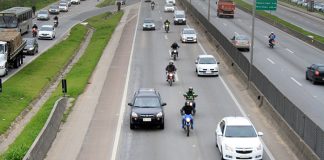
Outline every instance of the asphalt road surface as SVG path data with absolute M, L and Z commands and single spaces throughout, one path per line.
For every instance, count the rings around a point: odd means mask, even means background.
M 305 79 L 305 75 L 306 67 L 313 63 L 323 63 L 324 59 L 324 53 L 323 51 L 311 46 L 296 38 L 260 20 L 256 19 L 255 27 L 254 56 L 254 60 L 253 64 L 262 72 L 266 75 L 271 82 L 275 84 L 275 86 L 295 104 L 318 125 L 322 128 L 324 128 L 323 116 L 320 114 L 324 112 L 324 94 L 323 85 L 314 85 Z M 229 39 L 236 33 L 248 35 L 250 37 L 252 28 L 251 23 L 252 19 L 250 15 L 238 9 L 236 11 L 234 19 L 218 18 L 214 9 L 211 9 L 211 21 L 214 25 L 219 30 Z M 207 17 L 208 1 L 192 1 L 192 3 L 201 13 Z M 276 40 L 278 43 L 272 50 L 268 46 L 268 35 L 271 31 L 275 32 L 277 36 Z M 250 52 L 242 52 L 249 60 L 250 58 Z M 211 4 L 216 1 L 212 0 Z

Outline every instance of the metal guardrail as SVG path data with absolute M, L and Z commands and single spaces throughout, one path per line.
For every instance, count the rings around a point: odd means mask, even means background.
M 295 132 L 299 137 L 302 141 L 303 140 L 320 159 L 324 160 L 324 131 L 317 125 L 283 94 L 275 85 L 271 83 L 267 77 L 259 70 L 255 66 L 251 69 L 252 75 L 251 80 L 257 88 L 280 115 Z M 230 41 L 212 24 L 208 21 L 206 17 L 202 14 L 195 8 L 186 0 L 178 0 L 184 7 L 193 17 L 200 22 L 213 38 L 217 40 L 219 44 L 223 47 L 226 52 L 232 59 L 240 69 L 247 78 L 249 72 L 249 68 L 250 64 L 248 59 L 232 45 Z

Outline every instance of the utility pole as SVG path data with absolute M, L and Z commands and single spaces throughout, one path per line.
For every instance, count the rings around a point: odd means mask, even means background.
M 208 2 L 208 21 L 210 21 L 210 0 Z
M 254 45 L 254 36 L 255 20 L 255 12 L 256 4 L 256 0 L 253 0 L 253 11 L 252 15 L 253 13 L 252 18 L 252 32 L 251 39 L 252 37 L 251 44 L 251 48 L 250 63 L 249 69 L 248 82 L 248 87 L 247 87 L 249 90 L 251 83 L 252 69 L 253 65 L 253 61 Z

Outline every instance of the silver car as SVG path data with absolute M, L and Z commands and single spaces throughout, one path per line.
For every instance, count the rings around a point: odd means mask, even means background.
M 249 51 L 250 49 L 250 44 L 249 37 L 245 35 L 235 34 L 231 40 L 233 45 L 238 49 L 241 50 L 245 50 Z
M 182 43 L 188 42 L 192 42 L 197 43 L 197 34 L 195 30 L 196 29 L 190 28 L 183 28 L 180 35 L 180 39 Z
M 143 30 L 155 30 L 155 25 L 153 20 L 149 18 L 145 18 L 143 24 Z
M 50 19 L 49 14 L 50 13 L 46 10 L 40 10 L 37 14 L 37 20 L 49 20 Z
M 59 8 L 61 12 L 68 12 L 68 4 L 66 3 L 61 2 L 59 5 Z

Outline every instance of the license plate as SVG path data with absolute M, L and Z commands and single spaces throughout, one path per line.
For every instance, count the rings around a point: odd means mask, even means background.
M 23 53 L 27 53 L 27 51 L 25 50 L 23 50 Z
M 151 118 L 143 118 L 143 122 L 150 122 L 151 120 Z

